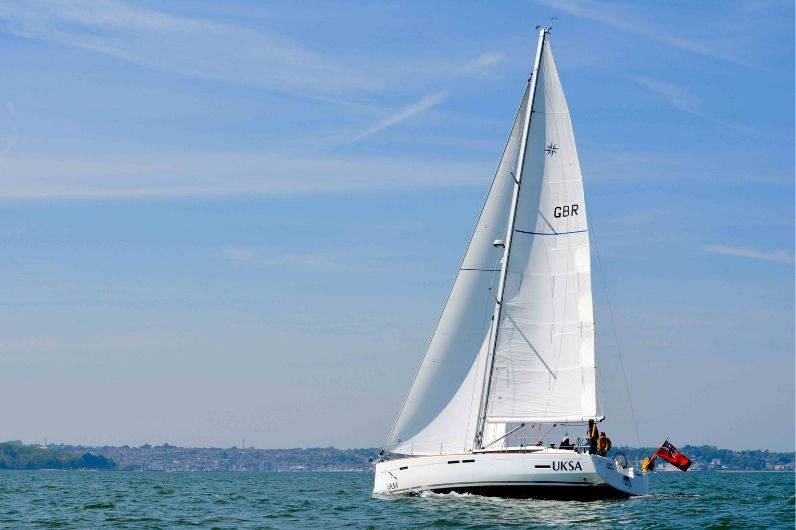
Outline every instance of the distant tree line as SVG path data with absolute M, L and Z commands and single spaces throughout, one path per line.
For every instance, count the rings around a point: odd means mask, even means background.
M 794 466 L 794 453 L 775 452 L 766 450 L 746 450 L 738 451 L 705 445 L 699 446 L 685 445 L 677 449 L 693 461 L 700 463 L 708 469 L 721 470 L 768 470 L 773 469 L 777 466 Z M 632 462 L 640 461 L 645 457 L 650 457 L 655 454 L 658 448 L 641 448 L 619 447 L 611 451 L 611 453 L 622 452 Z
M 25 445 L 20 442 L 13 441 L 0 443 L 0 469 L 26 470 L 49 469 L 65 469 L 72 470 L 79 469 L 108 470 L 115 469 L 116 465 L 114 461 L 101 455 L 93 454 L 91 452 L 69 453 L 33 445 Z
M 15 442 L 0 443 L 0 469 L 68 469 L 190 471 L 372 471 L 371 458 L 378 454 L 379 448 L 353 449 L 339 449 L 328 447 L 282 449 L 228 448 L 187 448 L 164 444 L 159 446 L 145 445 L 138 447 L 123 446 L 119 447 L 107 446 L 100 447 L 57 445 L 43 447 Z M 737 451 L 704 445 L 698 446 L 685 445 L 678 448 L 693 461 L 692 471 L 751 470 L 794 470 L 794 452 L 783 453 L 764 450 Z M 636 448 L 619 447 L 612 449 L 610 457 L 621 451 L 633 465 L 656 452 L 657 447 Z

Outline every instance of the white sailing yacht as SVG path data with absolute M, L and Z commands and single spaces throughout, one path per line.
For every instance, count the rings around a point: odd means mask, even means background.
M 604 419 L 598 405 L 589 237 L 581 173 L 569 114 L 549 42 L 549 27 L 540 29 L 534 67 L 493 182 L 446 303 L 423 360 L 375 468 L 374 493 L 467 492 L 495 496 L 588 499 L 642 495 L 648 493 L 648 477 L 622 460 L 589 454 L 588 444 L 576 443 L 574 448 L 512 443 L 523 429 L 565 427 L 585 432 L 586 421 Z

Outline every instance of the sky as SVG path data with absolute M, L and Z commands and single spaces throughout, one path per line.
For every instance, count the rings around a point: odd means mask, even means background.
M 0 439 L 92 445 L 279 446 L 373 447 L 383 444 L 414 375 L 447 294 L 506 140 L 532 64 L 538 26 L 557 16 L 551 40 L 573 120 L 591 218 L 598 349 L 607 421 L 615 445 L 708 444 L 735 449 L 794 450 L 794 9 L 791 1 L 601 2 L 582 0 L 496 2 L 122 2 L 3 1 L 0 5 L 0 367 Z

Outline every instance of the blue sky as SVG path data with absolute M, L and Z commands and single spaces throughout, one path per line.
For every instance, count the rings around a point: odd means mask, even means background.
M 254 445 L 259 447 L 379 445 L 385 439 L 428 340 L 500 155 L 531 66 L 537 25 L 559 16 L 551 39 L 572 115 L 583 170 L 596 250 L 600 255 L 643 444 L 705 443 L 734 448 L 794 448 L 794 17 L 792 1 L 596 3 L 579 0 L 500 3 L 463 2 L 80 2 L 4 2 L 0 7 L 0 397 L 4 404 L 0 439 L 96 444 Z M 594 263 L 598 340 L 610 430 L 616 443 L 636 445 L 602 283 Z

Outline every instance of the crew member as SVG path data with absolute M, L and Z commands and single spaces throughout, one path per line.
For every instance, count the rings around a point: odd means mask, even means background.
M 599 435 L 597 427 L 593 419 L 589 419 L 587 427 L 587 436 L 589 443 L 589 454 L 595 454 L 597 451 L 597 442 Z
M 574 447 L 570 440 L 568 436 L 565 436 L 559 446 L 559 449 L 565 449 L 572 450 Z
M 607 439 L 604 432 L 601 432 L 599 437 L 597 441 L 597 454 L 604 457 L 607 453 L 606 448 L 606 441 Z

